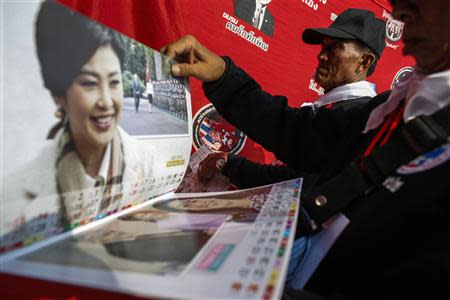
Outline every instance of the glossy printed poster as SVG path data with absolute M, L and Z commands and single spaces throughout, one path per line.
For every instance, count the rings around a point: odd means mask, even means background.
M 152 198 L 176 190 L 188 164 L 191 145 L 191 109 L 189 85 L 185 79 L 175 78 L 170 73 L 172 61 L 158 52 L 56 2 L 9 2 L 1 2 L 2 14 L 2 99 L 1 215 L 1 253 L 21 247 L 69 229 L 92 222 Z
M 23 276 L 89 287 L 139 296 L 184 299 L 279 299 L 283 288 L 297 221 L 302 179 L 298 179 L 252 189 L 220 193 L 182 194 L 169 195 L 140 205 L 127 212 L 119 213 L 116 218 L 107 218 L 22 250 L 3 257 L 2 272 Z

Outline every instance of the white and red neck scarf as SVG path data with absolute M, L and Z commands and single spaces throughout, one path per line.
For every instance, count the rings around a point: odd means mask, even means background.
M 446 106 L 450 103 L 450 70 L 440 72 L 428 75 L 422 73 L 416 68 L 410 75 L 398 83 L 391 93 L 387 101 L 376 108 L 370 115 L 363 132 L 365 133 L 380 126 L 387 115 L 394 111 L 403 99 L 407 102 L 403 114 L 403 120 L 407 121 L 419 115 L 430 115 Z

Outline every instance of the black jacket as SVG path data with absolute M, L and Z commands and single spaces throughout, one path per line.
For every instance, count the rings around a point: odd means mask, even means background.
M 450 144 L 448 143 L 393 172 L 388 178 L 398 183 L 398 189 L 390 189 L 387 183 L 381 184 L 370 193 L 352 202 L 343 211 L 349 218 L 351 222 L 337 240 L 308 283 L 307 289 L 332 299 L 437 299 L 439 295 L 447 295 L 450 291 Z M 294 169 L 321 174 L 319 184 L 333 177 L 356 157 L 363 153 L 379 128 L 362 135 L 369 113 L 381 103 L 387 100 L 388 94 L 380 94 L 365 105 L 346 110 L 324 110 L 314 115 L 289 107 L 284 97 L 270 95 L 261 90 L 258 84 L 227 58 L 227 69 L 223 77 L 217 82 L 204 85 L 205 93 L 221 115 Z
M 239 188 L 250 188 L 274 183 L 301 177 L 304 177 L 303 188 L 314 185 L 319 176 L 318 174 L 303 172 L 302 170 L 298 170 L 285 166 L 275 166 L 256 163 L 239 156 L 230 154 L 226 164 L 222 170 L 222 174 L 228 177 L 233 184 Z M 309 118 L 313 118 L 314 114 L 322 110 L 341 110 L 346 111 L 354 108 L 354 107 L 366 104 L 371 98 L 368 96 L 334 103 L 331 108 L 321 107 L 314 111 L 311 107 L 301 107 L 296 110 L 304 110 L 306 114 L 312 114 Z
M 302 174 L 286 166 L 276 166 L 265 164 L 256 163 L 245 158 L 231 154 L 229 154 L 227 162 L 222 170 L 222 174 L 228 177 L 235 186 L 241 189 L 256 187 L 292 179 L 302 177 Z

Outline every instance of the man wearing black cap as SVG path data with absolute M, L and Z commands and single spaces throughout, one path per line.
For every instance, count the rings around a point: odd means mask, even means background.
M 317 56 L 318 62 L 314 77 L 316 81 L 324 88 L 326 93 L 315 101 L 312 107 L 299 108 L 298 113 L 305 114 L 304 118 L 311 118 L 320 110 L 326 109 L 335 110 L 345 110 L 364 104 L 376 95 L 371 84 L 364 79 L 371 75 L 381 54 L 385 47 L 385 23 L 375 17 L 372 12 L 358 9 L 348 9 L 339 15 L 329 28 L 314 28 L 306 29 L 303 33 L 302 38 L 305 43 L 321 45 L 321 50 Z M 216 152 L 209 155 L 201 164 L 198 173 L 200 181 L 205 182 L 219 172 L 228 177 L 233 184 L 240 188 L 249 188 L 269 184 L 299 177 L 303 177 L 307 186 L 312 185 L 317 178 L 318 174 L 310 174 L 284 166 L 277 166 L 258 164 L 244 158 L 223 152 Z M 264 129 L 264 124 L 256 121 L 255 126 Z
M 385 22 L 376 18 L 372 12 L 366 10 L 356 9 L 348 9 L 339 15 L 333 23 L 327 28 L 309 28 L 304 31 L 302 35 L 303 41 L 308 44 L 322 44 L 322 50 L 318 56 L 319 64 L 316 70 L 315 77 L 316 81 L 328 92 L 335 88 L 344 84 L 356 82 L 364 80 L 366 76 L 370 76 L 374 71 L 376 63 L 380 57 L 385 47 Z M 351 60 L 356 56 L 353 52 L 363 52 L 356 55 L 359 60 Z
M 449 294 L 450 262 L 450 188 L 448 182 L 450 175 L 450 2 L 446 0 L 389 0 L 393 6 L 393 16 L 403 22 L 403 55 L 413 55 L 417 64 L 410 76 L 404 79 L 389 93 L 380 94 L 364 105 L 346 110 L 320 110 L 310 119 L 303 113 L 288 107 L 285 99 L 268 95 L 242 70 L 209 51 L 190 36 L 165 47 L 165 52 L 185 63 L 172 66 L 172 74 L 179 76 L 193 76 L 208 83 L 204 84 L 205 93 L 222 115 L 292 167 L 321 172 L 321 178 L 313 188 L 302 195 L 302 204 L 315 224 L 320 226 L 338 212 L 343 212 L 351 221 L 338 238 L 304 288 L 331 299 L 440 299 Z M 251 126 L 257 122 L 264 124 L 262 130 Z

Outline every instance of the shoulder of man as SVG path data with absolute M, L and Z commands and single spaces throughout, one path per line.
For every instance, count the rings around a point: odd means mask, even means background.
M 390 90 L 383 92 L 377 95 L 368 102 L 372 104 L 370 105 L 375 107 L 385 102 L 386 102 L 389 97 L 391 93 L 391 90 Z
M 331 109 L 329 110 L 343 109 L 344 111 L 366 105 L 366 104 L 374 99 L 374 98 L 378 96 L 372 97 L 362 97 L 338 102 L 333 105 L 332 104 L 330 108 L 328 108 L 326 104 L 325 106 L 318 108 L 321 109 Z M 377 101 L 383 101 L 384 97 L 380 97 Z
M 387 101 L 391 92 L 392 91 L 386 91 L 379 94 L 372 98 L 368 97 L 363 97 L 341 102 L 334 106 L 331 110 L 341 110 L 345 112 L 345 113 L 350 112 L 354 112 L 358 115 L 358 110 L 362 117 L 363 115 L 368 117 L 371 112 L 378 106 L 383 103 Z

